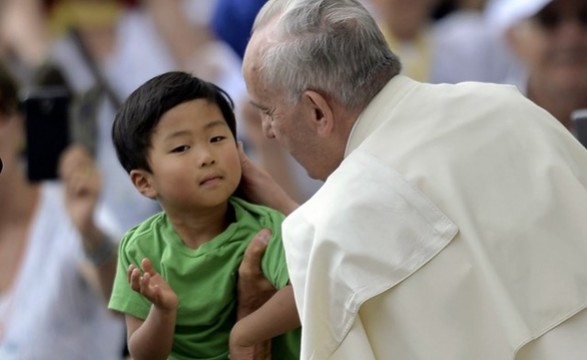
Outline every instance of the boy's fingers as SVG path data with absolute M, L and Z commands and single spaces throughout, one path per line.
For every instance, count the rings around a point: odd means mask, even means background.
M 135 291 L 139 291 L 141 290 L 140 279 L 141 279 L 140 272 L 137 268 L 135 268 L 131 271 L 130 276 L 130 282 L 131 288 Z
M 129 281 L 130 281 L 132 273 L 135 267 L 132 263 L 131 266 L 130 264 L 127 270 L 127 277 Z
M 142 267 L 144 272 L 149 274 L 153 276 L 154 272 L 151 261 L 149 259 L 145 258 L 144 258 L 141 263 Z
M 145 272 L 141 278 L 140 281 L 140 292 L 145 295 L 148 296 L 150 281 L 150 274 Z

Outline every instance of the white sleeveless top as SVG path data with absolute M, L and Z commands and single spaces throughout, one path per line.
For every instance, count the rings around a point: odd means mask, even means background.
M 106 309 L 106 305 L 99 295 L 82 277 L 79 267 L 84 255 L 79 237 L 71 223 L 63 204 L 61 187 L 55 184 L 47 184 L 42 187 L 41 196 L 30 231 L 27 245 L 19 274 L 8 297 L 4 296 L 1 301 L 3 329 L 4 333 L 0 340 L 0 360 L 73 359 L 120 359 L 124 340 L 124 325 L 121 317 L 116 317 Z

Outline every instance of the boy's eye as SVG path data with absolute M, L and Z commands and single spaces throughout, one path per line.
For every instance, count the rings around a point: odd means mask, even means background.
M 227 138 L 224 136 L 215 136 L 213 137 L 212 137 L 210 141 L 213 143 L 221 141 Z
M 171 152 L 174 153 L 178 153 L 186 151 L 189 149 L 189 146 L 185 145 L 183 145 L 173 148 Z

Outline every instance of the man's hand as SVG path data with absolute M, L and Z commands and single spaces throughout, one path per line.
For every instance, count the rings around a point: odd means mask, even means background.
M 252 202 L 270 207 L 288 215 L 299 206 L 272 177 L 270 174 L 252 162 L 243 151 L 242 144 L 239 144 L 239 152 L 242 171 L 242 178 L 239 190 Z
M 247 316 L 256 310 L 275 294 L 277 290 L 265 277 L 261 269 L 261 260 L 268 244 L 271 234 L 268 229 L 262 229 L 255 236 L 247 248 L 239 269 L 239 275 L 237 289 L 237 298 L 238 302 L 237 311 L 237 321 Z M 269 340 L 252 346 L 246 346 L 240 343 L 239 338 L 236 334 L 239 323 L 237 323 L 231 334 L 230 343 L 230 360 L 266 360 L 271 359 L 271 344 Z M 240 329 L 245 332 L 248 329 Z
M 238 307 L 237 308 L 237 321 L 256 310 L 275 294 L 276 290 L 274 286 L 266 279 L 261 269 L 261 260 L 266 248 L 271 234 L 268 229 L 261 229 L 255 236 L 247 248 L 240 266 L 239 271 L 237 290 Z

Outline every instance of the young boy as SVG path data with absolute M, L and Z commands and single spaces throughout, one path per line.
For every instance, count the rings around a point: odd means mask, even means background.
M 130 354 L 136 360 L 147 357 L 165 359 L 227 359 L 229 352 L 229 343 L 246 346 L 275 337 L 271 346 L 274 359 L 299 359 L 299 321 L 288 276 L 280 237 L 283 215 L 272 209 L 251 204 L 233 196 L 240 182 L 241 172 L 236 136 L 235 118 L 229 96 L 218 87 L 183 72 L 169 72 L 151 79 L 134 91 L 125 102 L 115 119 L 112 134 L 119 160 L 140 193 L 159 202 L 163 211 L 128 231 L 121 241 L 118 267 L 109 308 L 125 313 Z M 274 239 L 270 240 L 262 262 L 262 271 L 279 291 L 259 309 L 239 322 L 239 331 L 231 331 L 236 321 L 236 276 L 245 248 L 260 228 L 271 228 Z

